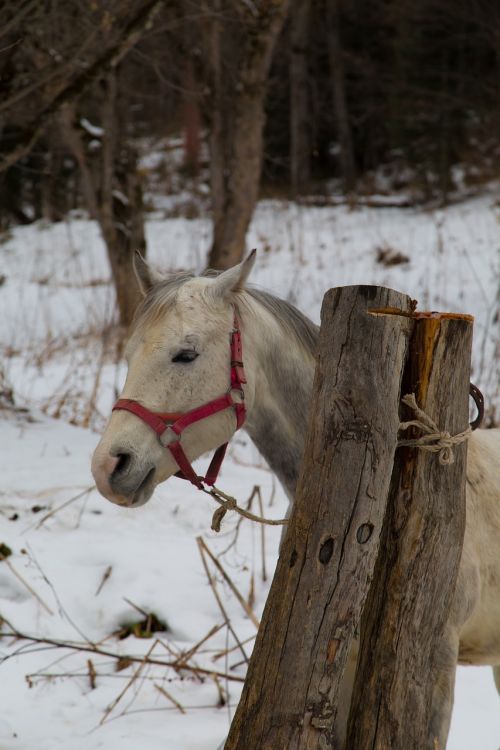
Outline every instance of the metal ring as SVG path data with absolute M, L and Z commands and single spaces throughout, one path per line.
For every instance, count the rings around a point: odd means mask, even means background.
M 172 425 L 167 425 L 162 433 L 158 435 L 158 440 L 160 444 L 163 448 L 168 448 L 171 444 L 176 442 L 180 442 L 180 436 L 172 429 Z M 170 431 L 170 439 L 162 440 L 168 431 Z M 169 437 L 167 434 L 167 438 Z
M 226 393 L 230 394 L 232 399 L 232 394 L 235 393 L 239 394 L 241 401 L 237 401 L 233 402 L 233 404 L 244 403 L 245 401 L 245 393 L 243 388 L 241 387 L 233 386 L 229 386 L 229 387 Z
M 482 423 L 484 416 L 484 399 L 483 395 L 477 386 L 470 382 L 469 394 L 473 399 L 477 409 L 477 416 L 470 424 L 471 430 L 476 430 Z

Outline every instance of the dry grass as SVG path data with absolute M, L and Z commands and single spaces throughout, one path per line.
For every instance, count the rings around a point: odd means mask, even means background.
M 204 708 L 232 708 L 230 683 L 243 683 L 244 677 L 234 671 L 249 661 L 247 649 L 257 634 L 241 639 L 229 613 L 229 606 L 234 600 L 245 617 L 252 622 L 257 633 L 259 622 L 254 610 L 255 580 L 257 576 L 255 561 L 243 576 L 249 592 L 245 596 L 223 560 L 237 543 L 243 520 L 241 516 L 230 533 L 232 537 L 230 544 L 218 554 L 214 553 L 205 539 L 198 537 L 197 543 L 205 573 L 222 618 L 221 622 L 211 627 L 205 635 L 187 648 L 181 650 L 172 638 L 167 624 L 150 611 L 125 598 L 133 614 L 108 636 L 99 642 L 91 642 L 66 612 L 51 581 L 47 577 L 29 547 L 26 551 L 31 563 L 51 590 L 57 604 L 59 615 L 71 623 L 79 637 L 75 641 L 25 632 L 6 619 L 0 620 L 0 637 L 7 641 L 9 654 L 1 661 L 30 653 L 41 648 L 51 647 L 51 662 L 39 670 L 25 676 L 29 685 L 64 679 L 85 679 L 91 691 L 105 681 L 122 680 L 123 685 L 98 719 L 99 725 L 133 712 L 137 696 L 145 691 L 143 703 L 150 704 L 150 710 L 157 710 L 151 687 L 166 701 L 165 711 L 169 708 L 184 715 L 203 706 L 185 706 L 176 694 L 176 685 L 190 679 L 200 683 L 212 681 L 217 692 L 213 705 Z M 93 486 L 79 492 L 43 515 L 33 528 L 38 530 L 57 514 L 78 501 L 83 502 Z M 45 610 L 53 614 L 32 583 L 19 576 L 17 570 L 11 571 Z M 262 513 L 264 504 L 260 487 L 255 486 L 245 504 L 248 509 L 256 499 Z M 211 642 L 221 631 L 226 631 L 229 641 L 225 649 L 213 648 Z M 145 654 L 134 653 L 134 644 L 145 639 L 152 640 Z M 113 572 L 113 567 L 108 566 L 94 595 L 98 596 Z M 265 557 L 264 536 L 259 534 L 262 547 L 256 559 Z M 239 651 L 240 659 L 230 666 L 229 661 L 235 651 Z M 9 564 L 6 547 L 0 565 Z M 264 581 L 267 574 L 263 564 L 259 573 Z M 222 670 L 216 665 L 223 658 L 226 666 Z

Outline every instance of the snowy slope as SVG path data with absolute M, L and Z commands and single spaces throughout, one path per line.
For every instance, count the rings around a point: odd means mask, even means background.
M 154 642 L 132 636 L 120 641 L 112 634 L 126 622 L 141 619 L 133 605 L 154 613 L 168 625 L 152 655 L 172 661 L 224 622 L 207 579 L 195 539 L 201 534 L 214 552 L 222 552 L 234 538 L 237 519 L 226 518 L 221 536 L 210 532 L 212 502 L 175 478 L 159 488 L 148 505 L 135 511 L 111 506 L 92 490 L 43 520 L 47 514 L 91 487 L 90 456 L 98 438 L 97 433 L 70 425 L 66 419 L 100 428 L 123 378 L 123 365 L 115 366 L 101 334 L 112 320 L 113 296 L 101 241 L 94 223 L 78 218 L 56 225 L 19 228 L 2 246 L 4 284 L 0 289 L 0 339 L 2 358 L 19 400 L 31 408 L 34 421 L 2 413 L 0 421 L 1 468 L 0 541 L 12 548 L 13 556 L 0 563 L 0 614 L 19 630 L 38 637 L 96 643 L 109 652 L 143 656 Z M 492 357 L 498 332 L 493 319 L 500 274 L 499 210 L 492 197 L 485 196 L 442 211 L 420 212 L 393 208 L 350 211 L 347 207 L 307 207 L 275 202 L 261 203 L 250 231 L 249 246 L 260 248 L 254 282 L 289 299 L 318 321 L 322 295 L 329 286 L 352 283 L 372 283 L 390 285 L 418 299 L 420 308 L 456 310 L 475 314 L 474 375 L 490 403 L 498 403 L 498 370 Z M 115 673 L 115 658 L 29 645 L 6 638 L 0 640 L 0 654 L 16 654 L 0 666 L 0 749 L 42 750 L 146 747 L 150 750 L 214 750 L 224 737 L 242 683 L 219 679 L 219 688 L 229 695 L 229 706 L 218 707 L 220 690 L 212 679 L 164 667 L 146 666 L 106 718 L 104 713 L 130 681 L 138 663 Z M 500 746 L 500 706 L 489 668 L 460 668 L 449 750 L 497 750 Z M 147 224 L 150 257 L 160 268 L 202 268 L 210 231 L 207 220 L 163 219 L 156 215 Z M 242 434 L 235 442 L 219 484 L 244 502 L 255 484 L 261 486 L 267 516 L 282 517 L 286 499 L 255 451 Z M 260 617 L 269 583 L 261 581 L 261 531 L 246 523 L 240 526 L 235 545 L 219 559 L 246 599 L 254 582 L 254 612 Z M 197 666 L 243 677 L 242 654 L 237 650 L 212 661 L 215 654 L 235 645 L 224 626 L 201 646 L 193 658 Z M 255 635 L 255 628 L 227 585 L 218 581 L 217 587 L 240 642 Z M 266 529 L 266 560 L 269 576 L 275 564 L 279 530 Z M 409 261 L 389 268 L 376 261 L 379 251 L 401 252 Z M 97 673 L 95 689 L 91 689 L 87 661 L 90 657 Z M 90 394 L 95 386 L 95 409 L 88 415 Z M 163 688 L 186 712 L 174 704 L 159 688 Z M 63 418 L 51 420 L 40 409 Z M 97 591 L 109 566 L 112 572 Z

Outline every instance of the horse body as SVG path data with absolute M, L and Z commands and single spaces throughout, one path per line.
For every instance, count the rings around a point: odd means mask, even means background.
M 243 287 L 254 261 L 253 255 L 243 263 L 215 277 L 194 277 L 182 273 L 165 280 L 154 278 L 142 260 L 136 270 L 147 295 L 138 315 L 128 349 L 129 371 L 122 397 L 135 399 L 150 409 L 184 411 L 206 402 L 227 389 L 228 367 L 227 338 L 232 326 L 233 307 L 237 309 L 242 331 L 247 382 L 245 389 L 247 412 L 246 430 L 283 485 L 292 502 L 304 448 L 315 363 L 315 345 L 318 328 L 292 306 L 265 293 Z M 429 747 L 438 739 L 439 747 L 445 747 L 451 715 L 456 667 L 457 663 L 500 665 L 500 558 L 497 547 L 500 536 L 500 430 L 485 430 L 472 433 L 468 446 L 465 537 L 456 590 L 442 642 L 436 645 L 433 714 Z M 128 506 L 139 506 L 148 500 L 157 484 L 177 472 L 178 467 L 148 426 L 129 413 L 114 412 L 93 457 L 93 471 L 100 492 L 111 501 Z M 228 441 L 235 430 L 234 416 L 226 411 L 188 428 L 181 441 L 190 460 Z M 346 671 L 340 714 L 346 720 L 355 667 L 355 646 Z

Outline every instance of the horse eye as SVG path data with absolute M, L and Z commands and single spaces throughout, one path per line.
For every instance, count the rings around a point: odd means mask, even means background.
M 172 358 L 172 362 L 177 363 L 189 363 L 193 361 L 198 357 L 198 353 L 193 350 L 182 350 Z

